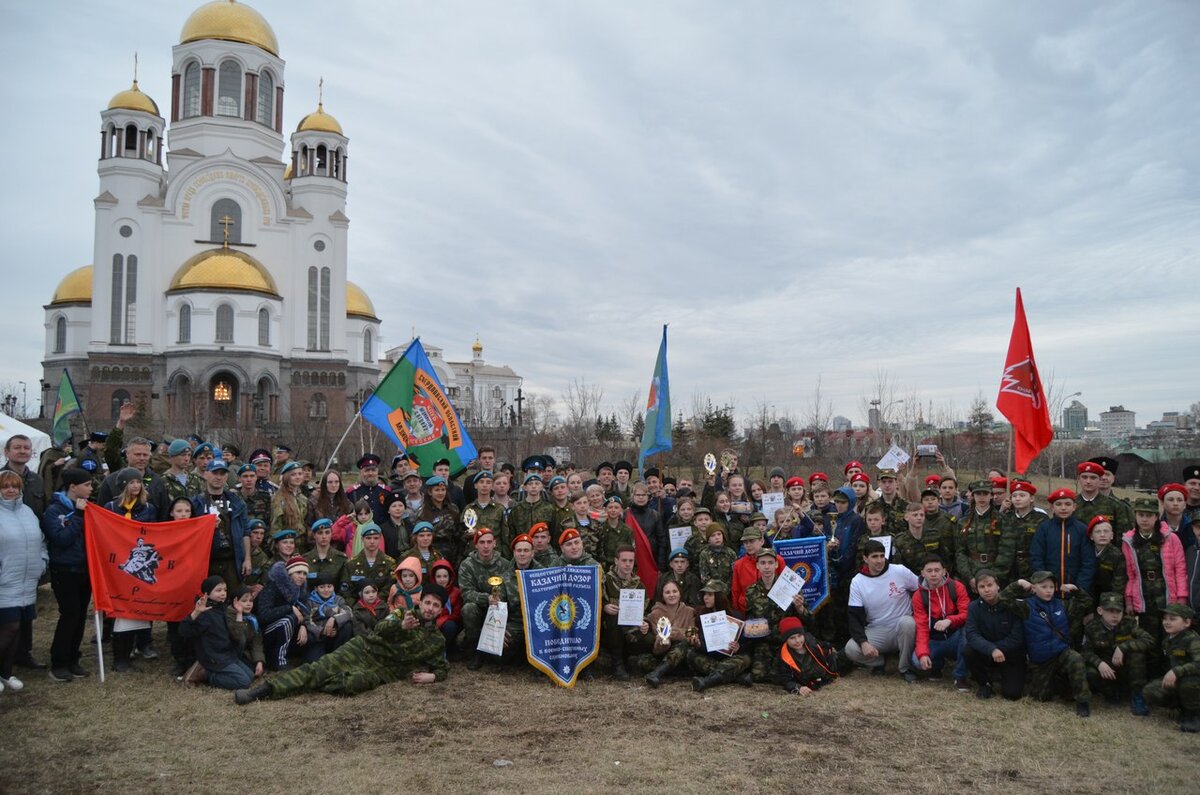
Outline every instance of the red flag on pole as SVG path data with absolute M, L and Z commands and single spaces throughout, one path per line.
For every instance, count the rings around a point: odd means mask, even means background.
M 658 572 L 654 554 L 650 543 L 644 531 L 633 516 L 632 512 L 627 510 L 625 517 L 626 524 L 630 527 L 633 533 L 635 552 L 635 567 L 638 575 L 647 590 L 647 599 L 653 601 L 657 583 Z
M 151 621 L 180 621 L 191 612 L 202 581 L 208 574 L 216 517 L 210 514 L 191 519 L 159 523 L 137 522 L 95 506 L 89 506 L 85 513 L 85 536 L 89 573 L 97 610 L 109 617 Z
M 1012 424 L 1015 441 L 1015 468 L 1018 473 L 1025 473 L 1030 463 L 1053 440 L 1053 430 L 1043 388 L 1035 361 L 1020 289 L 1016 291 L 1015 319 L 997 400 L 997 408 Z

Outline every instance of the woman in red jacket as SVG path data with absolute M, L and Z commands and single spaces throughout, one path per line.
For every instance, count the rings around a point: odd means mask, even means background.
M 463 603 L 461 591 L 456 582 L 456 575 L 452 565 L 447 559 L 440 559 L 432 563 L 430 569 L 430 575 L 435 583 L 445 589 L 449 596 L 442 611 L 436 619 L 438 627 L 445 637 L 447 649 L 456 648 L 455 641 L 462 625 L 462 611 Z

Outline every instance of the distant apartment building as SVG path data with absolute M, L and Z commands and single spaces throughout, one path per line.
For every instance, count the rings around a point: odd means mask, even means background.
M 1088 408 L 1077 400 L 1073 400 L 1070 405 L 1063 409 L 1062 418 L 1062 426 L 1066 435 L 1073 438 L 1080 438 L 1088 424 Z
M 1109 410 L 1100 414 L 1101 426 L 1101 438 L 1106 442 L 1112 442 L 1126 440 L 1132 435 L 1135 429 L 1135 412 L 1126 409 L 1122 406 L 1112 406 Z

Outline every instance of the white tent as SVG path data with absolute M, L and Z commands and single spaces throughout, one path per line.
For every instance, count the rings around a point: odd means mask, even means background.
M 8 461 L 3 454 L 3 446 L 13 435 L 24 435 L 30 438 L 33 448 L 33 457 L 27 465 L 36 472 L 38 468 L 41 453 L 52 446 L 51 437 L 46 433 L 25 424 L 5 414 L 0 413 L 0 466 Z

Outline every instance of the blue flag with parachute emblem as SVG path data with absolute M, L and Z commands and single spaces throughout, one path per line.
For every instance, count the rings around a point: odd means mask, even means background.
M 830 593 L 826 550 L 827 538 L 823 535 L 794 539 L 781 539 L 773 542 L 773 550 L 784 559 L 785 564 L 803 578 L 805 582 L 801 590 L 808 609 L 814 612 L 828 601 Z
M 670 402 L 667 356 L 667 326 L 664 324 L 662 339 L 649 391 L 645 416 L 645 423 L 640 445 L 638 472 L 644 471 L 644 463 L 646 458 L 656 453 L 672 450 L 672 420 Z
M 558 685 L 572 689 L 579 673 L 597 657 L 599 651 L 601 608 L 601 576 L 599 566 L 565 566 L 533 570 L 517 570 L 527 656 L 530 664 L 547 675 Z

